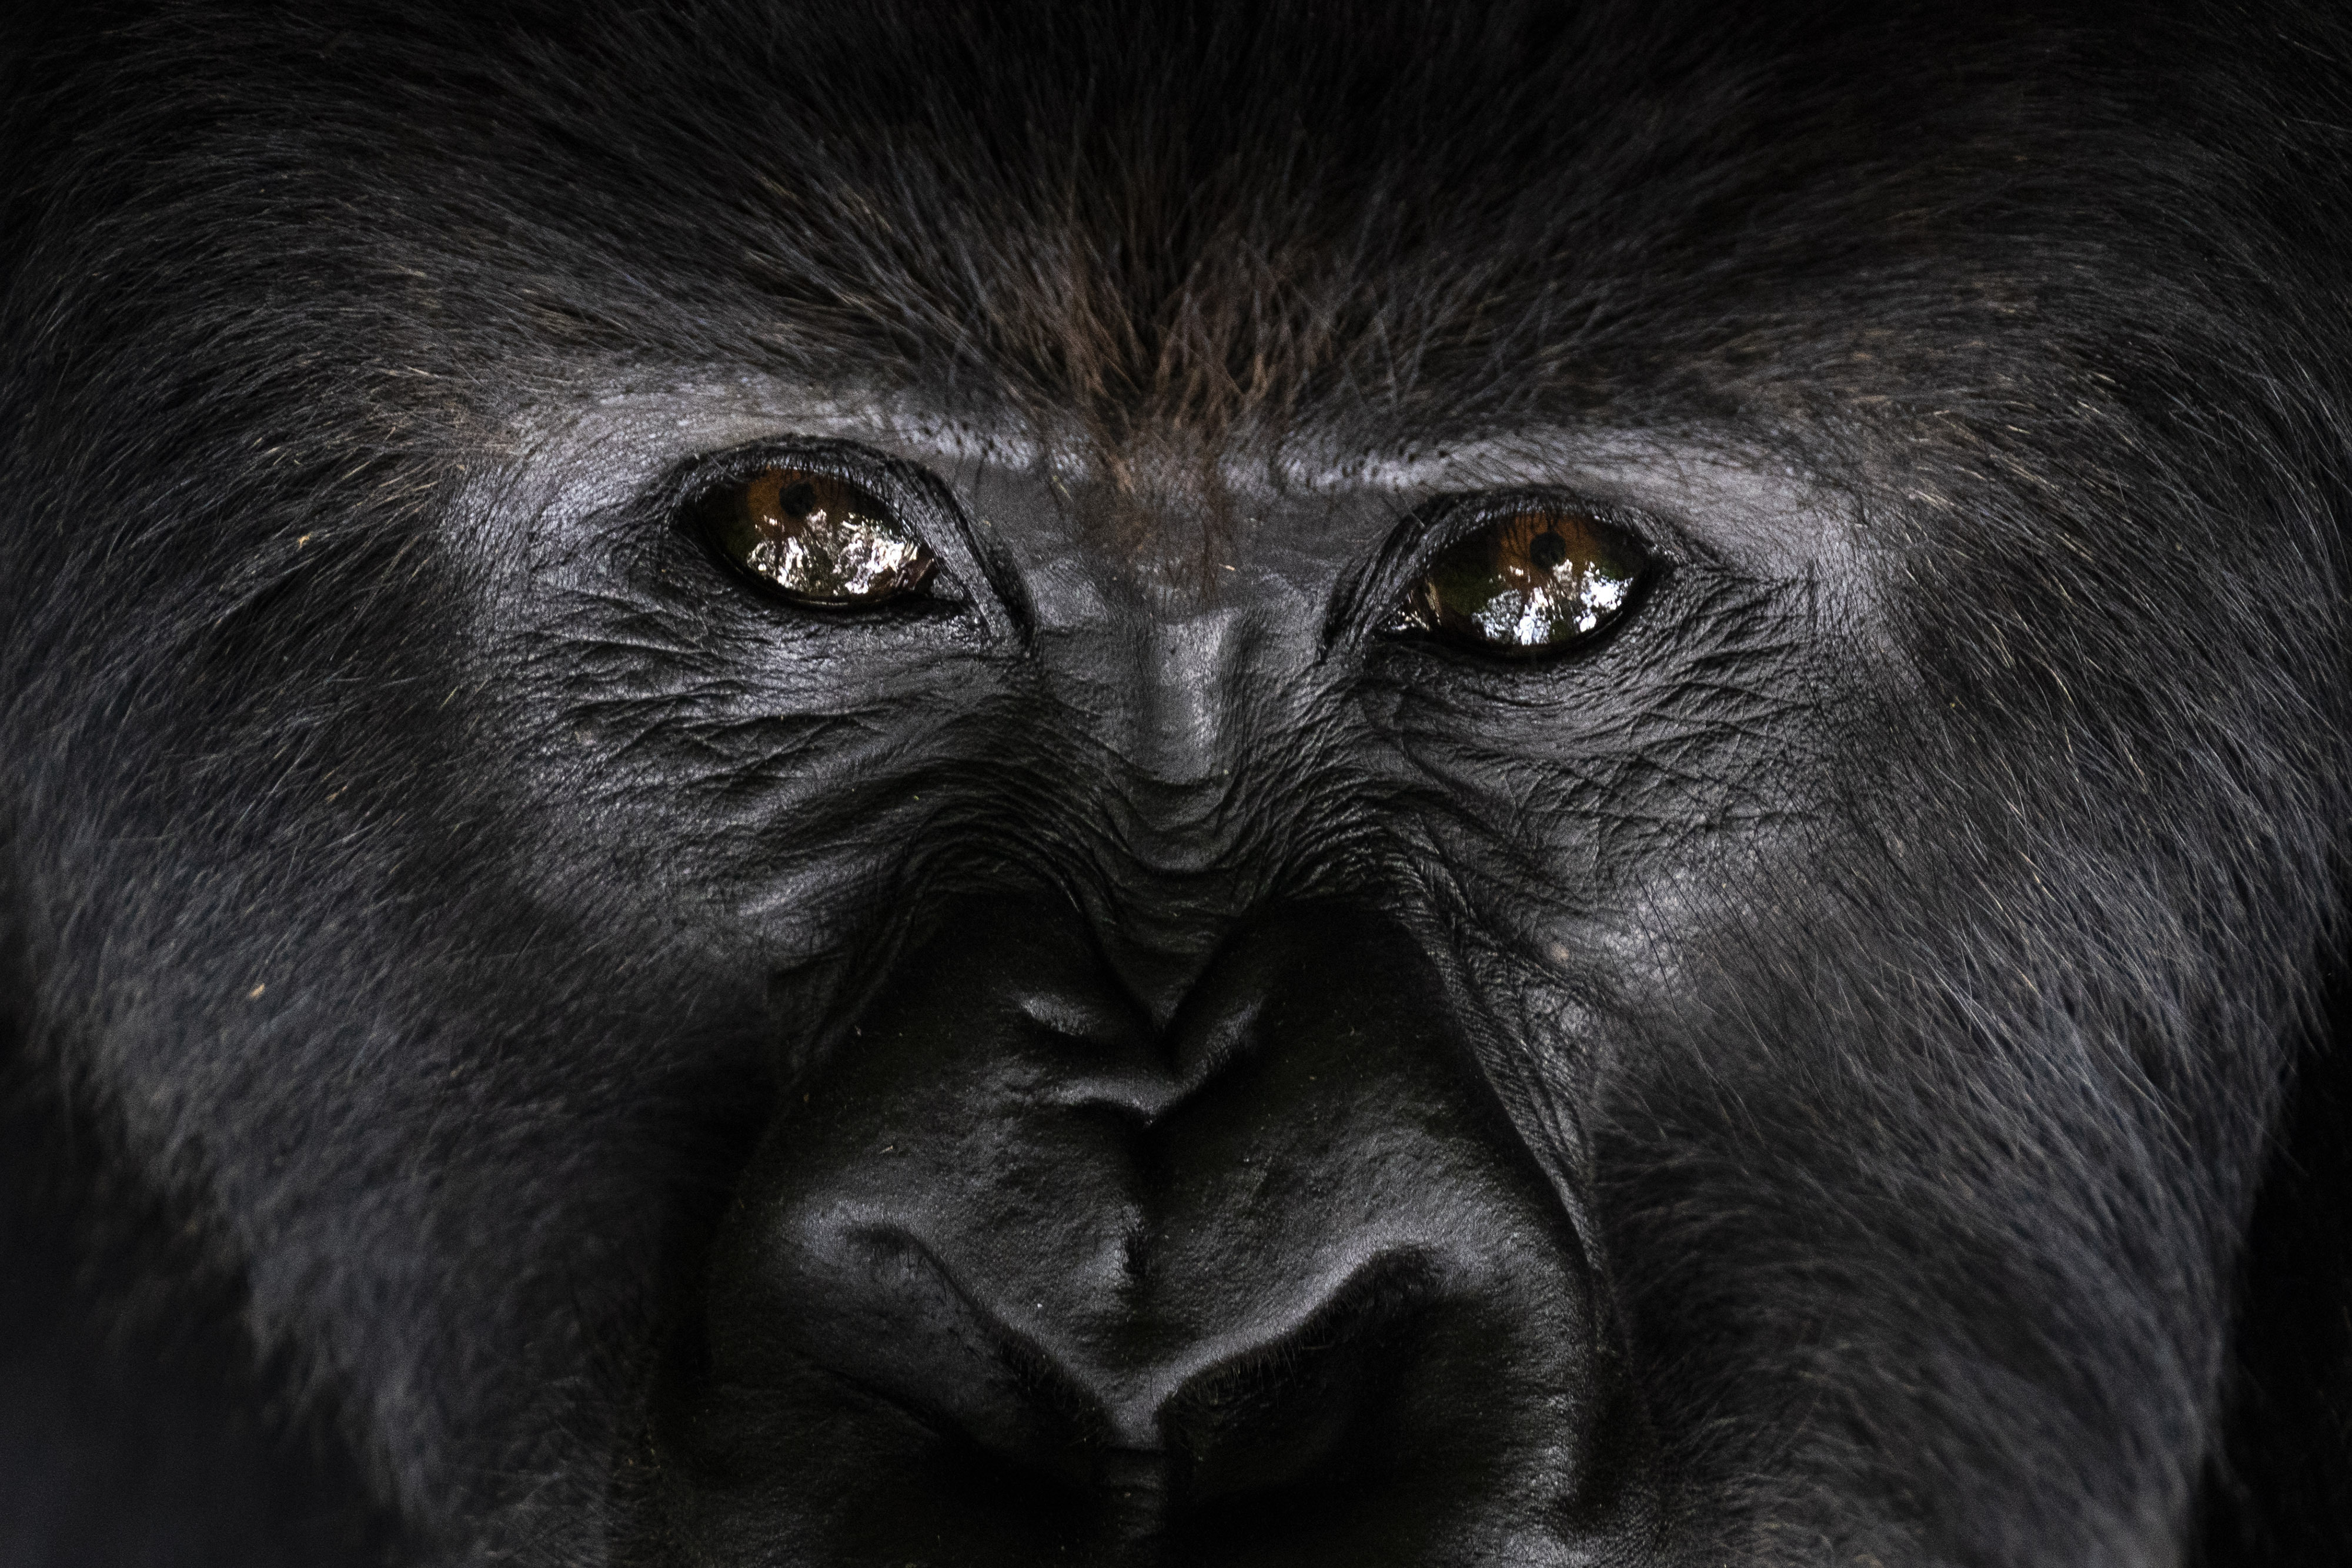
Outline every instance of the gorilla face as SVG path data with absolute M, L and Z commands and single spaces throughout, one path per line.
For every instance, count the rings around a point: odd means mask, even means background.
M 1649 1433 L 1628 1381 L 1578 1105 L 1685 976 L 1722 910 L 1693 887 L 1782 852 L 1803 775 L 1751 743 L 1847 629 L 1824 622 L 1821 549 L 1851 558 L 1844 524 L 1774 477 L 1671 448 L 1471 449 L 1372 476 L 1221 475 L 1231 525 L 1202 559 L 1200 483 L 1167 479 L 1137 547 L 1105 547 L 1123 497 L 1083 468 L 831 419 L 740 393 L 624 396 L 548 441 L 471 516 L 490 590 L 476 637 L 483 668 L 530 672 L 497 730 L 525 737 L 509 767 L 565 836 L 543 859 L 604 867 L 662 844 L 660 908 L 701 907 L 730 968 L 767 976 L 781 1087 L 657 1393 L 648 1467 L 656 1517 L 720 1559 L 785 1543 L 812 1562 L 900 1559 L 949 1541 L 962 1560 L 1029 1562 L 1066 1542 L 1110 1560 L 1151 1541 L 1216 1561 L 1555 1560 L 1651 1529 Z M 862 587 L 834 564 L 864 549 L 925 564 Z M 1676 771 L 1628 791 L 1661 751 Z
M 2329 1528 L 2344 1456 L 2315 1434 L 2263 1480 L 2237 1324 L 2341 1312 L 2336 1252 L 2307 1254 L 2286 1297 L 2246 1264 L 2315 1197 L 2263 1176 L 2319 1023 L 2344 800 L 2341 388 L 2339 199 L 2272 110 L 2321 93 L 2286 46 L 2170 19 L 2157 43 L 1969 14 L 1810 25 L 1603 7 L 1539 16 L 702 8 L 269 14 L 190 5 L 34 30 L 8 136 L 37 174 L 7 211 L 5 703 L 13 1094 L 87 1188 L 85 1251 L 132 1258 L 149 1317 L 220 1298 L 258 1354 L 215 1398 L 291 1409 L 342 1447 L 404 1556 L 633 1564 L 2147 1563 Z M 282 1520 L 228 1496 L 179 1522 L 267 1539 Z

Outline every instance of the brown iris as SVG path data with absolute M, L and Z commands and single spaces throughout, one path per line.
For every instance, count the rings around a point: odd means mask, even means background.
M 728 559 L 800 603 L 851 608 L 876 604 L 918 591 L 936 570 L 937 559 L 887 504 L 859 486 L 826 474 L 782 466 L 764 468 L 714 491 L 701 505 L 704 526 L 714 545 Z
M 1525 654 L 1563 648 L 1598 633 L 1623 614 L 1648 564 L 1648 556 L 1631 537 L 1588 514 L 1568 508 L 1530 508 L 1511 513 L 1444 549 L 1412 590 L 1400 616 L 1401 628 L 1434 632 L 1487 651 Z

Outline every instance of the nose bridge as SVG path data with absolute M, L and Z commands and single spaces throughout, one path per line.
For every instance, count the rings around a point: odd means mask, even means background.
M 1145 617 L 1118 667 L 1106 747 L 1118 775 L 1097 797 L 1102 848 L 1087 897 L 1105 957 L 1155 1023 L 1164 1024 L 1235 921 L 1264 896 L 1279 859 L 1280 813 L 1264 798 L 1261 759 L 1252 753 L 1255 723 L 1283 687 L 1279 652 L 1243 606 L 1215 606 Z
M 1115 746 L 1137 782 L 1153 786 L 1154 804 L 1171 816 L 1167 827 L 1182 832 L 1187 804 L 1217 795 L 1217 780 L 1229 775 L 1243 743 L 1250 685 L 1266 674 L 1254 667 L 1257 639 L 1251 636 L 1251 619 L 1242 606 L 1222 606 L 1145 618 L 1130 648 L 1124 680 L 1129 700 Z

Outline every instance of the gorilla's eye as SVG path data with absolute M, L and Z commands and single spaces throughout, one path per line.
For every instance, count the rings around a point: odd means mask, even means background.
M 716 488 L 700 502 L 701 524 L 713 545 L 725 559 L 798 603 L 833 607 L 871 607 L 921 589 L 937 567 L 937 559 L 887 503 L 856 484 L 821 472 L 771 465 Z
M 1432 633 L 1484 651 L 1523 656 L 1564 648 L 1598 633 L 1623 614 L 1651 562 L 1647 553 L 1632 537 L 1589 514 L 1575 509 L 1531 507 L 1511 512 L 1444 549 L 1411 590 L 1390 630 Z

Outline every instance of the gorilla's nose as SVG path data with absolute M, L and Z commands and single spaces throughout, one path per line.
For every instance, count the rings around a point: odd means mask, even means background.
M 685 1479 L 672 1519 L 713 1547 L 740 1531 L 807 1542 L 809 1561 L 916 1562 L 949 1542 L 958 1562 L 1028 1562 L 1060 1552 L 1091 1561 L 1450 1562 L 1481 1541 L 1512 1563 L 1559 1558 L 1608 1509 L 1610 1466 L 1590 1449 L 1612 1387 L 1585 1258 L 1558 1197 L 1496 1106 L 1433 964 L 1397 924 L 1365 910 L 1318 904 L 1265 918 L 1231 939 L 1161 1031 L 1151 1029 L 1073 915 L 1035 903 L 974 903 L 957 909 L 897 972 L 842 1050 L 791 1092 L 720 1240 L 695 1389 L 671 1402 L 667 1458 Z

